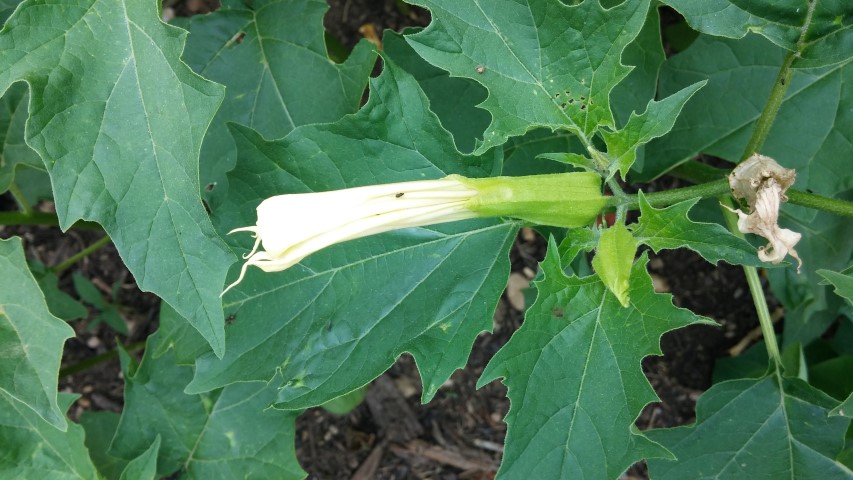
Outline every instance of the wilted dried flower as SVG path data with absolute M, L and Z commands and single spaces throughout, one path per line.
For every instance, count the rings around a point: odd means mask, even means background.
M 789 254 L 798 261 L 798 273 L 803 263 L 794 248 L 801 238 L 801 234 L 787 229 L 779 228 L 778 221 L 780 204 L 788 199 L 784 193 L 794 182 L 796 175 L 795 170 L 782 168 L 774 159 L 763 155 L 755 154 L 737 167 L 729 176 L 729 182 L 733 195 L 739 199 L 746 199 L 751 211 L 748 215 L 740 210 L 730 210 L 738 215 L 738 229 L 743 233 L 753 233 L 766 238 L 769 242 L 767 246 L 759 248 L 758 255 L 761 260 L 778 264 Z

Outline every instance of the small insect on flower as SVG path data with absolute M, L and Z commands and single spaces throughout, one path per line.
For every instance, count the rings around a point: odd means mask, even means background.
M 256 266 L 266 272 L 282 271 L 296 264 L 309 255 L 334 244 L 388 231 L 481 217 L 514 217 L 534 223 L 568 227 L 582 226 L 591 222 L 607 201 L 601 194 L 601 181 L 597 174 L 586 172 L 522 177 L 500 177 L 476 179 L 453 175 L 437 180 L 427 180 L 360 187 L 324 192 L 279 195 L 264 200 L 257 208 L 257 225 L 234 229 L 229 233 L 250 232 L 255 236 L 254 247 L 247 253 L 238 279 L 226 288 L 223 294 L 241 282 L 249 266 Z

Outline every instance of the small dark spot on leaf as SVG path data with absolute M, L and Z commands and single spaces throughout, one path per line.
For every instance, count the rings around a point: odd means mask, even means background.
M 553 317 L 559 318 L 563 318 L 565 314 L 564 309 L 558 306 L 556 306 L 552 308 L 551 312 Z
M 399 198 L 404 196 L 404 194 L 402 191 L 401 193 L 397 193 L 395 196 L 395 198 Z
M 586 99 L 584 96 L 580 96 L 580 100 L 583 101 Z
M 236 318 L 236 314 L 231 314 L 226 317 L 225 322 L 228 324 L 230 324 L 234 322 Z
M 559 98 L 560 96 L 560 92 L 556 92 L 558 93 L 555 93 L 555 98 Z
M 245 32 L 241 32 L 236 36 L 235 41 L 235 43 L 239 43 L 238 44 L 242 43 L 242 42 L 245 37 Z
M 581 104 L 580 108 L 581 110 L 585 110 L 586 109 L 586 105 L 585 104 Z
M 561 109 L 565 109 L 567 104 L 564 102 L 565 103 L 561 103 L 560 106 Z
M 571 97 L 568 101 L 569 105 L 570 104 L 574 103 L 574 99 L 572 98 Z
M 785 80 L 783 77 L 781 80 L 780 78 L 781 85 L 785 85 Z
M 207 202 L 208 201 L 202 200 L 203 204 L 204 207 L 207 213 L 210 214 L 212 213 L 212 210 Z
M 210 182 L 212 183 L 208 183 L 205 187 L 205 190 L 209 192 L 214 190 L 215 186 L 216 186 L 216 182 Z

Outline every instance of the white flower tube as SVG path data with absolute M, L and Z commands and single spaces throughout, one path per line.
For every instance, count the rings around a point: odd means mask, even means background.
M 473 179 L 452 175 L 441 179 L 376 185 L 324 192 L 280 195 L 266 199 L 257 207 L 257 225 L 235 229 L 230 232 L 252 232 L 256 239 L 253 249 L 244 256 L 246 260 L 236 281 L 227 287 L 223 294 L 242 281 L 248 267 L 254 265 L 267 272 L 282 271 L 296 264 L 309 255 L 336 243 L 393 230 L 488 216 L 512 216 L 534 222 L 563 226 L 576 226 L 591 222 L 606 202 L 600 191 L 600 176 L 584 172 L 530 177 L 504 177 Z

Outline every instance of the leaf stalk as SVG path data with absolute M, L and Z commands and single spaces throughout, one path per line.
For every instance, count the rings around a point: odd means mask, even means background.
M 22 214 L 27 215 L 31 214 L 33 212 L 32 207 L 30 203 L 16 182 L 12 182 L 9 186 L 9 191 L 19 206 Z
M 118 349 L 114 348 L 105 352 L 92 357 L 87 358 L 79 362 L 61 369 L 59 373 L 59 378 L 63 378 L 72 375 L 85 371 L 114 358 L 118 357 Z M 122 346 L 126 352 L 133 352 L 141 349 L 145 347 L 147 341 L 139 341 Z
M 59 275 L 64 271 L 110 242 L 109 234 L 105 236 L 94 242 L 80 251 L 54 267 L 50 269 L 54 274 Z

